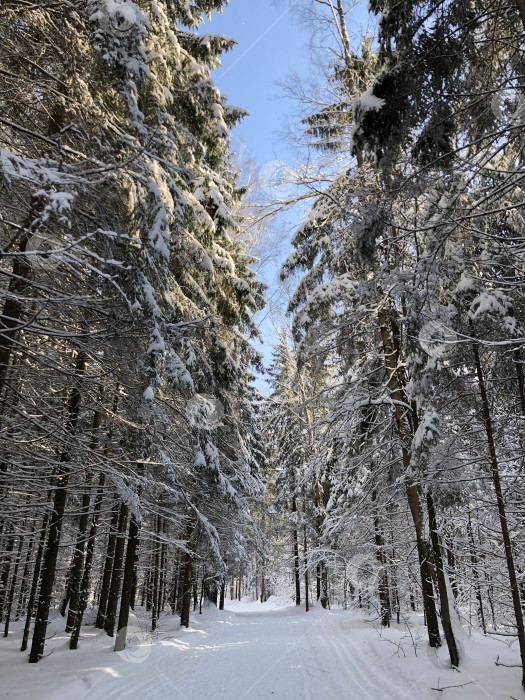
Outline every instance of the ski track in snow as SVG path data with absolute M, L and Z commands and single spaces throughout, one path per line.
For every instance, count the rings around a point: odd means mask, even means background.
M 158 636 L 151 647 L 146 642 L 145 649 L 150 654 L 139 663 L 124 660 L 112 651 L 112 640 L 102 633 L 86 627 L 79 652 L 69 652 L 62 617 L 53 621 L 54 637 L 48 644 L 51 655 L 35 666 L 27 664 L 27 656 L 18 652 L 18 630 L 0 648 L 0 698 L 53 700 L 268 700 L 431 700 L 444 695 L 430 689 L 438 684 L 451 685 L 473 681 L 469 686 L 446 690 L 446 700 L 500 700 L 520 691 L 515 669 L 499 670 L 495 678 L 493 662 L 495 655 L 492 639 L 474 643 L 472 660 L 485 652 L 485 659 L 473 665 L 467 661 L 462 674 L 432 665 L 421 647 L 416 657 L 410 644 L 399 655 L 397 644 L 404 636 L 401 628 L 384 631 L 381 636 L 357 611 L 326 610 L 316 607 L 309 612 L 280 599 L 270 599 L 269 604 L 229 602 L 230 610 L 218 611 L 212 605 L 201 615 L 193 614 L 189 630 L 178 627 L 178 618 L 167 615 L 160 618 Z M 502 681 L 509 684 L 504 691 Z
M 171 646 L 161 650 L 147 661 L 147 669 L 136 663 L 128 675 L 109 679 L 95 685 L 86 696 L 93 700 L 122 700 L 166 697 L 193 700 L 204 698 L 231 700 L 278 698 L 291 698 L 336 700 L 346 698 L 383 700 L 402 697 L 402 688 L 394 684 L 377 668 L 367 668 L 366 658 L 371 651 L 352 641 L 352 631 L 345 623 L 348 616 L 340 611 L 313 610 L 307 613 L 299 607 L 271 611 L 226 613 L 225 618 L 212 620 L 206 630 L 200 629 L 198 617 L 194 618 L 194 630 L 182 631 L 176 641 L 184 640 L 174 655 Z M 188 637 L 203 634 L 203 638 L 184 646 Z

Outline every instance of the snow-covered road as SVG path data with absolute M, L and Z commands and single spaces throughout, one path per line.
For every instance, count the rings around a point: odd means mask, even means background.
M 164 651 L 160 650 L 149 660 L 146 677 L 143 668 L 137 665 L 119 678 L 114 678 L 92 689 L 89 697 L 95 700 L 121 700 L 127 698 L 186 698 L 193 700 L 208 698 L 234 699 L 301 698 L 307 699 L 372 698 L 379 700 L 403 697 L 400 687 L 364 662 L 358 643 L 352 641 L 351 629 L 358 621 L 345 621 L 340 613 L 306 614 L 302 609 L 288 608 L 283 610 L 231 613 L 218 616 L 199 625 L 197 618 L 194 629 L 177 633 L 177 641 L 167 639 Z M 177 647 L 178 654 L 173 653 L 173 642 Z
M 424 643 L 416 651 L 401 629 L 391 629 L 381 634 L 357 612 L 327 611 L 317 608 L 305 613 L 304 607 L 286 606 L 276 599 L 267 603 L 230 603 L 230 610 L 218 611 L 213 607 L 193 616 L 189 630 L 178 627 L 177 618 L 167 615 L 161 618 L 158 635 L 153 640 L 139 633 L 138 644 L 130 644 L 127 658 L 113 653 L 110 639 L 92 628 L 86 628 L 81 651 L 71 653 L 67 648 L 67 637 L 60 633 L 52 640 L 53 654 L 36 666 L 27 664 L 27 658 L 16 649 L 16 631 L 9 646 L 1 646 L 0 697 L 47 700 L 157 700 L 161 699 L 212 700 L 427 700 L 444 696 L 431 688 L 463 684 L 462 688 L 449 688 L 445 699 L 509 699 L 509 689 L 519 690 L 515 669 L 496 669 L 488 658 L 494 655 L 492 640 L 469 641 L 476 646 L 476 658 L 487 656 L 487 664 L 470 667 L 468 660 L 461 674 L 443 667 L 426 652 Z M 62 620 L 56 619 L 57 632 L 62 626 Z

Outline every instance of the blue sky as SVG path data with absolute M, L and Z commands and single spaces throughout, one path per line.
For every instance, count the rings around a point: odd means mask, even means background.
M 232 51 L 222 57 L 222 66 L 213 72 L 213 80 L 230 103 L 246 109 L 250 114 L 234 130 L 232 143 L 234 150 L 243 152 L 243 162 L 253 155 L 257 168 L 276 160 L 291 164 L 296 160 L 294 148 L 284 135 L 297 108 L 294 102 L 278 84 L 295 74 L 306 78 L 313 67 L 310 46 L 310 30 L 300 23 L 296 8 L 306 0 L 230 0 L 221 14 L 216 14 L 200 28 L 200 32 L 209 32 L 228 35 L 236 39 L 237 44 Z M 271 359 L 271 346 L 275 339 L 272 322 L 267 319 L 260 326 L 265 342 L 255 345 L 262 354 L 266 365 Z M 349 18 L 350 33 L 359 32 L 357 23 L 367 25 L 366 3 L 362 2 Z M 283 247 L 283 259 L 264 270 L 262 277 L 272 287 L 277 284 L 278 270 L 290 248 L 286 243 Z M 286 215 L 284 224 L 291 234 L 300 221 L 299 214 L 293 212 Z M 265 392 L 265 382 L 258 380 L 257 385 Z
M 292 146 L 283 136 L 289 118 L 294 109 L 294 102 L 285 95 L 277 83 L 284 81 L 294 72 L 306 77 L 310 68 L 309 38 L 311 34 L 299 22 L 292 0 L 271 1 L 243 0 L 231 0 L 220 15 L 214 14 L 212 20 L 201 27 L 200 31 L 224 34 L 235 38 L 237 44 L 232 51 L 222 57 L 222 67 L 213 72 L 213 80 L 230 103 L 246 109 L 250 114 L 234 129 L 232 145 L 235 151 L 242 152 L 242 162 L 253 156 L 257 169 L 277 159 L 292 163 L 294 158 Z M 274 339 L 273 325 L 270 319 L 258 320 L 264 340 L 263 344 L 255 343 L 256 348 L 263 354 L 265 364 L 269 363 Z M 273 289 L 277 283 L 278 271 L 290 246 L 284 245 L 283 259 L 262 270 L 262 277 Z M 289 234 L 299 222 L 298 216 L 287 216 Z M 265 381 L 257 380 L 258 387 L 266 392 Z
M 230 0 L 229 5 L 225 6 L 222 15 L 214 14 L 211 22 L 206 22 L 203 30 L 233 36 L 239 44 L 222 59 L 223 67 L 214 71 L 213 78 L 220 90 L 228 97 L 228 101 L 249 111 L 250 115 L 234 131 L 234 146 L 237 151 L 241 143 L 255 156 L 258 166 L 272 160 L 277 156 L 284 160 L 289 158 L 290 148 L 278 134 L 283 131 L 285 118 L 291 111 L 291 101 L 283 97 L 282 91 L 275 83 L 284 80 L 293 72 L 307 75 L 310 60 L 308 49 L 309 33 L 298 23 L 293 4 L 285 0 L 280 2 L 249 0 Z
M 206 22 L 200 30 L 224 34 L 236 39 L 238 45 L 222 59 L 223 66 L 212 73 L 214 81 L 230 102 L 249 111 L 250 115 L 234 131 L 234 148 L 238 148 L 241 143 L 253 153 L 259 166 L 278 157 L 285 162 L 291 159 L 292 149 L 282 136 L 288 118 L 293 111 L 293 103 L 276 83 L 282 82 L 293 73 L 306 77 L 311 69 L 312 56 L 309 48 L 310 30 L 299 21 L 297 8 L 306 4 L 306 0 L 230 0 L 229 4 L 224 6 L 222 14 L 214 13 L 211 20 Z M 356 6 L 347 17 L 351 40 L 360 34 L 360 26 L 367 27 L 368 15 L 365 0 L 357 0 Z

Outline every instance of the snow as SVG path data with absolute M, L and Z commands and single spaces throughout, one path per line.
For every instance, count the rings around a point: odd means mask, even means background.
M 476 289 L 476 284 L 475 280 L 469 277 L 462 271 L 460 280 L 456 286 L 455 291 L 459 293 L 460 292 L 474 290 Z
M 374 110 L 379 110 L 384 106 L 385 102 L 384 98 L 380 98 L 373 94 L 374 85 L 367 90 L 358 98 L 360 107 L 363 111 Z
M 193 463 L 195 467 L 206 467 L 206 461 L 204 455 L 201 451 L 197 451 L 194 458 L 194 462 Z
M 462 639 L 464 661 L 459 672 L 448 669 L 443 648 L 438 655 L 423 643 L 424 630 L 418 617 L 411 618 L 411 635 L 403 624 L 381 632 L 373 621 L 365 619 L 363 611 L 325 610 L 316 606 L 308 612 L 285 599 L 272 597 L 266 603 L 226 600 L 226 611 L 219 611 L 213 605 L 191 615 L 190 629 L 180 628 L 178 616 L 162 615 L 153 639 L 147 631 L 146 612 L 140 611 L 130 621 L 136 642 L 119 654 L 113 652 L 111 639 L 91 626 L 84 627 L 79 651 L 68 650 L 68 636 L 63 632 L 64 620 L 57 615 L 50 623 L 48 647 L 51 654 L 37 664 L 27 664 L 27 653 L 20 653 L 21 623 L 15 623 L 8 639 L 0 640 L 0 665 L 2 669 L 1 698 L 24 699 L 38 696 L 40 700 L 110 700 L 176 698 L 191 700 L 251 700 L 319 698 L 326 700 L 429 700 L 439 698 L 450 700 L 506 699 L 520 695 L 519 668 L 495 667 L 496 658 L 507 664 L 517 663 L 517 650 L 509 651 L 506 638 L 486 638 L 478 633 Z M 440 692 L 431 689 L 451 685 L 460 686 Z M 418 642 L 415 650 L 411 638 Z
M 419 450 L 425 442 L 431 442 L 436 439 L 439 434 L 439 415 L 435 410 L 431 409 L 425 413 L 415 434 L 412 443 L 412 447 L 413 451 Z
M 485 290 L 480 293 L 472 302 L 469 314 L 471 318 L 475 319 L 487 313 L 494 313 L 502 316 L 506 316 L 510 306 L 510 302 L 507 296 L 499 290 L 494 290 L 490 292 Z
M 153 387 L 149 386 L 146 389 L 143 394 L 143 398 L 146 400 L 151 401 L 154 399 L 154 391 Z
M 58 162 L 47 159 L 44 164 L 41 160 L 32 159 L 19 156 L 0 147 L 0 171 L 9 183 L 13 180 L 23 180 L 37 184 L 64 186 L 77 185 L 81 183 L 81 178 L 62 172 L 59 168 Z

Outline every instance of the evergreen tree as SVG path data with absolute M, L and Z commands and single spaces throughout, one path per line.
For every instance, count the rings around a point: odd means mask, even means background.
M 157 542 L 152 583 L 155 615 L 165 603 L 168 548 L 183 549 L 186 557 L 211 556 L 213 572 L 222 575 L 233 528 L 250 526 L 249 499 L 261 491 L 257 457 L 259 437 L 250 412 L 250 365 L 259 361 L 248 342 L 256 331 L 250 316 L 263 305 L 263 285 L 257 280 L 239 239 L 236 212 L 241 195 L 229 157 L 229 133 L 245 112 L 227 104 L 209 76 L 234 40 L 195 31 L 205 15 L 220 8 L 221 2 L 162 3 L 83 0 L 72 5 L 37 7 L 14 1 L 3 4 L 2 95 L 2 287 L 5 301 L 0 319 L 0 389 L 2 393 L 3 462 L 2 483 L 6 495 L 3 575 L 12 580 L 10 545 L 23 544 L 24 518 L 39 518 L 40 548 L 34 559 L 34 595 L 28 606 L 28 631 L 36 595 L 38 603 L 30 662 L 42 658 L 50 610 L 61 591 L 75 648 L 92 576 L 103 573 L 99 618 L 109 635 L 114 633 L 120 589 L 124 587 L 119 627 L 125 627 L 139 560 L 146 555 L 139 541 L 148 533 Z M 93 572 L 97 530 L 101 525 L 108 535 L 105 565 Z M 65 528 L 82 545 L 73 551 L 60 547 Z M 15 454 L 10 446 L 13 435 L 29 447 Z M 70 507 L 78 496 L 83 504 L 78 522 Z M 27 501 L 15 499 L 13 493 L 27 493 Z M 47 513 L 47 501 L 54 503 L 51 519 Z M 195 552 L 198 531 L 202 554 Z M 129 520 L 129 539 L 126 553 L 125 534 Z

